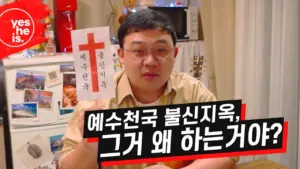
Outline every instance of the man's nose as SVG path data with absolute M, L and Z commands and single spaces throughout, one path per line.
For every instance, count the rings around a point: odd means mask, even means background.
M 154 66 L 158 65 L 158 62 L 156 56 L 151 52 L 149 52 L 146 57 L 144 61 L 144 64 L 150 66 Z

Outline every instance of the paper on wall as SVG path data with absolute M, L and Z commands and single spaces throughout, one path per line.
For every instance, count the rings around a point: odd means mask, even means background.
M 57 167 L 55 161 L 48 161 L 50 162 L 46 162 L 37 167 L 33 168 L 36 169 L 56 169 Z
M 100 27 L 96 28 L 92 28 L 79 30 L 74 30 L 71 32 L 72 38 L 72 43 L 74 59 L 74 63 L 76 72 L 77 100 L 88 100 L 107 99 L 111 98 L 115 96 L 115 85 L 113 80 L 114 72 L 114 65 L 112 57 L 110 38 L 109 27 Z
M 46 84 L 48 88 L 52 87 L 61 83 L 62 79 L 61 81 L 61 76 L 60 69 L 58 68 L 53 70 L 52 70 L 46 73 Z
M 40 135 L 36 135 L 36 136 L 27 141 L 25 144 L 18 149 L 16 150 L 16 154 L 18 154 L 24 162 L 30 168 L 34 168 L 40 165 L 50 159 L 52 159 L 52 154 L 49 150 L 48 146 L 47 145 Z

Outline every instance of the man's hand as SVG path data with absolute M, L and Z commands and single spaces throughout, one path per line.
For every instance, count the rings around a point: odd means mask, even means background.
M 143 169 L 172 169 L 164 165 L 152 165 L 154 166 L 150 166 Z
M 81 133 L 82 137 L 83 136 L 84 128 L 84 119 L 85 111 L 97 110 L 101 110 L 103 106 L 102 102 L 98 101 L 95 101 L 95 104 L 91 107 L 90 108 L 85 110 L 81 110 L 79 113 L 80 116 L 79 121 L 80 126 L 79 126 Z M 88 144 L 87 139 L 83 139 L 83 142 L 86 147 L 94 154 L 96 155 L 94 156 L 97 156 L 98 148 L 98 142 L 94 143 L 89 143 Z
M 97 169 L 97 159 L 98 143 L 89 143 L 88 144 L 87 139 L 82 139 L 76 146 L 76 148 L 68 154 L 62 159 L 62 164 L 60 167 L 63 169 Z M 77 120 L 75 124 L 79 126 L 75 128 L 78 133 L 78 129 L 82 137 L 83 136 L 84 126 L 84 117 L 85 111 L 94 110 L 100 110 L 104 107 L 101 101 L 94 101 L 92 102 L 82 102 L 78 103 L 83 105 L 81 106 L 78 105 L 77 109 L 74 110 L 77 112 L 73 112 L 77 115 L 76 121 Z
M 221 158 L 216 158 L 202 159 L 196 160 L 191 164 L 181 169 L 234 169 L 236 165 L 236 162 L 230 158 L 228 157 L 225 157 Z

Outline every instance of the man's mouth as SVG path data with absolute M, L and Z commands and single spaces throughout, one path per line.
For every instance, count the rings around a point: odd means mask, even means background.
M 148 79 L 152 79 L 159 76 L 158 75 L 157 73 L 146 73 L 142 75 L 144 76 L 144 77 Z
M 158 76 L 158 74 L 156 73 L 144 73 L 144 76 Z

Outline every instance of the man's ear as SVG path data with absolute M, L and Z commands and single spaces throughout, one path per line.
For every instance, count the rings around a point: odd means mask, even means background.
M 175 47 L 174 58 L 176 58 L 178 53 L 178 47 Z
M 118 53 L 119 60 L 123 65 L 124 61 L 124 54 L 123 49 L 119 48 L 117 51 Z

